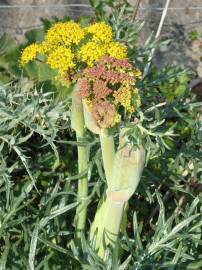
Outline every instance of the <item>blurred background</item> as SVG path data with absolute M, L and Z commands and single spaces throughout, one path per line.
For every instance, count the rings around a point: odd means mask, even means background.
M 171 0 L 169 8 L 162 31 L 161 36 L 167 38 L 172 39 L 171 44 L 156 51 L 155 60 L 160 67 L 168 63 L 173 64 L 179 63 L 187 67 L 196 68 L 200 76 L 202 76 L 202 64 L 201 60 L 202 36 L 202 0 Z M 61 18 L 68 15 L 74 19 L 81 15 L 94 15 L 88 0 L 18 0 L 0 0 L 0 35 L 6 32 L 12 35 L 17 41 L 22 42 L 24 33 L 29 30 L 40 27 L 42 24 L 39 18 L 50 18 L 55 16 Z M 149 36 L 152 31 L 156 32 L 166 0 L 141 0 L 139 8 L 137 18 L 145 21 L 145 25 L 141 35 L 140 42 L 142 42 Z M 137 0 L 127 0 L 135 7 Z

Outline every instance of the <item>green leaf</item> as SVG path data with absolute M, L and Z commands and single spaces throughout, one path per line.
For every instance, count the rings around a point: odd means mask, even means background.
M 56 210 L 52 210 L 49 215 L 50 216 L 45 217 L 41 219 L 39 225 L 41 228 L 45 226 L 50 220 L 60 215 L 61 215 L 66 212 L 74 208 L 78 205 L 78 202 L 77 202 L 70 204 L 66 206 L 60 208 Z
M 30 242 L 29 258 L 29 268 L 30 270 L 34 270 L 35 268 L 34 264 L 36 252 L 37 243 L 39 231 L 39 226 L 38 222 L 37 222 L 34 230 L 32 234 L 31 243 Z
M 18 61 L 19 56 L 20 52 L 20 47 L 16 44 L 15 40 L 11 38 L 8 34 L 5 34 L 1 37 L 0 42 L 0 67 L 5 69 L 8 70 L 10 66 L 15 65 Z
M 45 33 L 43 28 L 39 28 L 41 29 L 36 29 L 26 32 L 25 37 L 26 35 L 26 37 L 30 44 L 31 43 L 39 43 L 43 41 L 44 39 L 44 35 Z
M 196 260 L 193 262 L 188 264 L 187 268 L 185 269 L 188 270 L 197 270 L 202 269 L 202 259 L 198 259 L 200 260 Z
M 1 254 L 0 263 L 0 270 L 6 270 L 6 265 L 9 252 L 10 248 L 10 243 L 8 238 L 6 236 L 6 239 L 3 253 Z
M 49 247 L 60 252 L 61 253 L 68 255 L 70 257 L 75 258 L 72 254 L 71 252 L 64 248 L 56 244 L 45 239 L 41 237 L 38 237 L 38 240 L 42 242 Z
M 9 35 L 6 32 L 0 39 L 0 56 L 7 54 L 15 49 L 17 45 L 15 40 Z
M 136 212 L 134 212 L 133 219 L 134 234 L 135 240 L 137 247 L 139 250 L 140 251 L 144 250 L 143 249 L 143 246 L 141 240 L 141 238 L 139 232 L 138 224 L 137 220 L 137 216 Z
M 97 8 L 102 2 L 102 0 L 91 0 L 89 1 L 91 5 L 93 8 Z
M 32 61 L 28 63 L 24 66 L 23 70 L 25 71 L 25 75 L 29 77 L 30 79 L 34 80 L 38 78 L 38 67 L 36 61 Z
M 119 266 L 118 270 L 124 270 L 128 269 L 130 263 L 132 259 L 132 255 L 129 255 L 127 259 Z

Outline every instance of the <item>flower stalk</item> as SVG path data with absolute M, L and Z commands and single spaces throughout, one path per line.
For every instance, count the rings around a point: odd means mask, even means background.
M 88 180 L 86 175 L 83 175 L 78 181 L 78 188 L 77 199 L 79 203 L 79 204 L 76 211 L 75 222 L 75 229 L 76 227 L 75 237 L 77 242 L 80 242 L 81 236 L 81 235 L 84 231 L 86 222 L 86 216 L 87 212 L 86 199 L 88 195 Z M 75 130 L 78 144 L 85 138 L 85 127 L 83 111 L 82 101 L 77 92 L 77 84 L 73 90 L 72 97 L 71 122 L 71 127 Z M 89 154 L 89 150 L 88 146 L 84 146 L 78 145 L 77 149 L 78 153 L 78 173 L 81 174 L 85 171 L 87 170 L 88 164 Z
M 101 200 L 98 206 L 94 220 L 94 221 L 91 226 L 90 237 L 90 238 L 93 243 L 94 240 L 94 248 L 97 252 L 99 249 L 100 245 L 102 241 L 102 237 L 104 233 L 104 226 L 105 222 L 103 221 L 103 217 L 107 217 L 109 213 L 106 215 L 106 212 L 109 207 L 110 204 L 108 199 L 105 195 Z M 107 130 L 101 130 L 100 128 L 100 139 L 104 169 L 107 183 L 109 184 L 111 178 L 113 165 L 115 154 L 115 149 L 113 136 L 109 136 Z M 91 124 L 91 129 L 93 128 Z
M 114 159 L 115 153 L 114 139 L 113 136 L 109 136 L 107 133 L 107 130 L 101 130 L 100 136 L 100 140 L 102 153 L 103 163 L 106 177 L 107 183 L 109 183 L 111 178 L 112 171 Z
M 124 207 L 125 203 L 123 202 L 114 202 L 108 195 L 106 199 L 105 206 L 104 219 L 102 229 L 102 234 L 99 238 L 101 239 L 99 248 L 98 252 L 98 256 L 102 258 L 104 258 L 106 250 L 107 246 L 108 247 L 114 250 L 115 246 L 117 245 L 118 235 L 120 230 L 120 226 L 121 224 L 124 211 Z

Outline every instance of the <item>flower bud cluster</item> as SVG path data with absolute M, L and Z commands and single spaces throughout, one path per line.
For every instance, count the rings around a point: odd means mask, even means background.
M 86 68 L 83 72 L 83 76 L 78 80 L 79 86 L 79 94 L 87 105 L 92 114 L 93 117 L 100 128 L 109 128 L 114 126 L 121 121 L 123 115 L 128 114 L 132 114 L 140 105 L 140 99 L 136 85 L 138 79 L 141 79 L 141 71 L 138 69 L 134 69 L 130 63 L 125 59 L 116 59 L 110 56 L 103 56 L 94 66 L 90 68 Z

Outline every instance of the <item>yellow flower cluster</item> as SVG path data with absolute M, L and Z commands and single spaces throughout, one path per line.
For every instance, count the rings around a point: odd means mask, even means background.
M 108 43 L 99 42 L 91 41 L 82 46 L 78 52 L 78 57 L 81 61 L 86 63 L 89 67 L 92 67 L 95 61 L 97 61 L 104 55 L 108 55 L 113 57 L 117 59 L 126 59 L 127 57 L 127 47 L 124 45 L 117 42 L 112 41 Z
M 83 28 L 77 23 L 73 21 L 67 22 L 60 22 L 53 25 L 47 32 L 42 43 L 38 44 L 34 43 L 24 49 L 21 56 L 20 64 L 23 65 L 37 58 L 38 53 L 44 56 L 44 61 L 53 69 L 57 69 L 59 77 L 63 78 L 66 73 L 70 72 L 70 74 L 74 73 L 79 68 L 81 63 L 92 68 L 96 60 L 97 61 L 104 55 L 112 56 L 117 59 L 127 58 L 127 47 L 119 42 L 115 42 L 112 37 L 112 28 L 104 22 L 95 23 Z
M 40 45 L 35 43 L 34 43 L 30 45 L 24 49 L 22 55 L 21 54 L 20 64 L 23 65 L 24 65 L 30 61 L 36 58 L 38 52 L 40 52 Z
M 134 75 L 137 79 L 141 79 L 142 77 L 142 73 L 139 69 L 135 69 L 134 71 Z
M 132 106 L 131 102 L 132 98 L 131 87 L 130 85 L 127 85 L 121 88 L 113 94 L 114 98 L 115 98 L 114 102 L 117 106 L 119 104 L 123 106 L 129 113 L 133 113 L 135 110 L 134 106 Z
M 135 104 L 136 108 L 140 107 L 141 103 L 141 98 L 140 100 L 139 92 L 137 88 L 134 88 L 133 91 L 135 98 Z M 142 74 L 141 71 L 140 73 Z M 140 79 L 142 78 L 141 76 Z
M 124 45 L 118 42 L 112 42 L 114 41 L 110 42 L 108 46 L 107 53 L 108 54 L 116 59 L 126 59 L 127 57 L 127 47 Z
M 77 54 L 78 59 L 79 59 L 83 62 L 84 62 L 90 67 L 92 67 L 94 62 L 99 60 L 102 56 L 106 54 L 106 47 L 101 44 L 102 43 L 97 43 L 93 41 L 90 41 L 81 47 Z
M 46 35 L 45 40 L 46 44 L 48 45 L 50 49 L 55 48 L 59 45 L 70 46 L 75 44 L 77 45 L 81 40 L 84 36 L 84 31 L 80 26 L 80 25 L 72 21 L 68 22 L 62 23 L 57 23 L 52 27 L 49 29 Z
M 62 46 L 60 46 L 55 49 L 55 50 L 51 52 L 47 58 L 47 62 L 50 66 L 50 67 L 54 69 L 58 69 L 59 74 L 61 75 L 65 75 L 65 72 L 74 67 L 75 65 L 73 62 L 73 58 L 74 56 L 69 48 L 66 48 Z
M 112 116 L 109 120 L 108 118 L 108 122 L 107 124 L 100 120 L 97 121 L 98 126 L 101 128 L 106 129 L 104 128 L 109 128 L 113 127 L 118 123 L 121 121 L 121 115 L 116 112 L 115 116 Z
M 114 126 L 121 121 L 121 115 L 118 113 L 116 113 L 116 114 L 112 121 L 111 122 L 111 123 L 109 127 L 113 127 Z
M 88 33 L 93 34 L 92 36 L 92 40 L 98 42 L 96 41 L 101 41 L 105 43 L 110 42 L 112 39 L 112 28 L 108 25 L 103 22 L 99 22 L 101 23 L 95 23 L 85 28 L 85 32 Z

